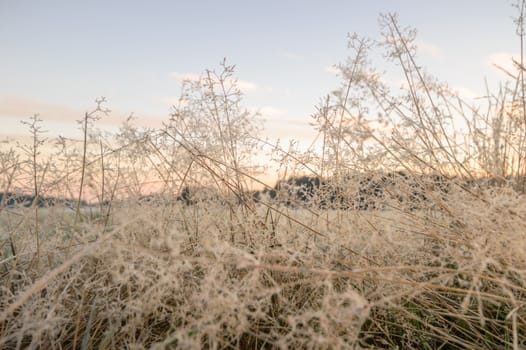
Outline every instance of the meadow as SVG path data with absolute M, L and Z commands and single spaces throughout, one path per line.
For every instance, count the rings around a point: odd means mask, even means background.
M 185 81 L 179 102 L 161 129 L 137 128 L 131 117 L 115 135 L 98 130 L 97 121 L 110 112 L 103 97 L 79 121 L 84 138 L 47 140 L 38 114 L 26 123 L 33 142 L 22 146 L 0 144 L 0 330 L 0 349 L 421 349 L 520 349 L 526 347 L 526 101 L 522 56 L 507 83 L 497 92 L 490 92 L 474 106 L 418 66 L 414 30 L 402 28 L 394 15 L 380 16 L 381 37 L 374 41 L 354 35 L 349 37 L 350 57 L 339 66 L 342 86 L 322 99 L 310 122 L 318 134 L 317 143 L 307 150 L 261 139 L 259 118 L 242 107 L 242 95 L 236 84 L 234 67 L 222 62 L 217 70 L 206 70 L 198 80 Z M 379 49 L 406 81 L 397 91 L 390 88 L 368 58 L 371 51 Z M 262 181 L 270 170 L 277 174 L 276 183 Z M 270 159 L 267 164 L 257 164 L 262 153 Z

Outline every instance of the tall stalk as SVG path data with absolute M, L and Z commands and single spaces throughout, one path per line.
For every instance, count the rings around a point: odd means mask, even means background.
M 76 225 L 81 216 L 81 207 L 85 177 L 87 165 L 87 153 L 89 132 L 88 131 L 90 122 L 94 122 L 100 118 L 100 113 L 107 115 L 110 111 L 109 109 L 103 108 L 102 104 L 107 101 L 104 96 L 95 100 L 96 104 L 96 108 L 90 112 L 86 112 L 83 119 L 78 121 L 81 126 L 83 133 L 83 138 L 81 172 L 81 176 L 80 181 L 78 198 L 77 202 L 75 220 Z
M 23 121 L 22 123 L 28 126 L 32 138 L 32 142 L 30 146 L 21 148 L 30 158 L 31 185 L 33 194 L 33 199 L 32 204 L 34 223 L 34 232 L 36 247 L 36 261 L 38 266 L 40 256 L 40 239 L 39 216 L 40 185 L 39 182 L 39 164 L 38 164 L 40 152 L 40 147 L 44 144 L 45 140 L 41 135 L 47 131 L 44 131 L 41 125 L 42 119 L 40 119 L 38 114 L 34 114 L 28 121 Z M 42 174 L 42 181 L 44 176 L 44 171 Z

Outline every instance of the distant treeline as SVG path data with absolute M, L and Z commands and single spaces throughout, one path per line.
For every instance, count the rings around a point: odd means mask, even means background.
M 12 208 L 15 207 L 31 207 L 35 205 L 42 208 L 47 207 L 51 207 L 57 205 L 69 207 L 76 207 L 78 202 L 77 200 L 52 197 L 47 197 L 30 195 L 17 193 L 13 193 L 9 192 L 5 193 L 0 192 L 0 206 Z M 87 206 L 88 204 L 86 201 L 82 200 L 80 204 L 83 206 Z
M 454 186 L 470 190 L 504 185 L 512 183 L 511 179 L 479 178 L 475 179 L 464 179 L 436 174 L 415 175 L 404 171 L 396 171 L 387 173 L 379 173 L 348 175 L 339 178 L 323 178 L 312 176 L 298 176 L 279 181 L 272 187 L 240 195 L 239 199 L 250 199 L 257 203 L 266 202 L 278 203 L 291 207 L 296 207 L 308 205 L 325 209 L 350 209 L 363 210 L 376 209 L 388 206 L 403 206 L 411 210 L 420 208 L 430 205 L 438 200 L 444 200 Z M 188 186 L 183 188 L 176 198 L 177 201 L 190 205 L 205 201 L 225 202 L 225 198 L 213 189 L 197 188 Z M 154 200 L 152 196 L 148 201 Z
M 340 179 L 332 178 L 323 179 L 319 177 L 307 176 L 292 177 L 286 180 L 278 181 L 274 187 L 259 191 L 254 191 L 253 196 L 255 201 L 262 201 L 266 198 L 279 201 L 288 206 L 300 206 L 306 204 L 314 205 L 321 208 L 366 210 L 378 208 L 389 203 L 393 205 L 404 204 L 410 209 L 419 208 L 434 200 L 443 199 L 451 190 L 453 185 L 468 189 L 506 185 L 511 179 L 482 178 L 472 179 L 463 179 L 436 174 L 414 175 L 404 171 L 393 171 L 395 172 L 348 175 L 344 176 Z
M 280 181 L 271 189 L 266 189 L 253 195 L 256 201 L 261 200 L 266 197 L 292 207 L 308 204 L 325 209 L 352 209 L 361 210 L 374 209 L 379 206 L 379 201 L 384 197 L 386 186 L 389 182 L 394 183 L 397 179 L 394 177 L 369 175 L 371 176 L 347 176 L 339 180 L 331 178 L 325 179 L 309 176 L 292 177 L 284 181 Z M 410 191 L 417 197 L 417 191 L 416 187 Z
M 453 184 L 468 189 L 473 189 L 477 187 L 489 187 L 505 185 L 513 179 L 480 178 L 471 180 L 446 177 L 442 175 L 412 175 L 403 171 L 396 172 L 347 175 L 339 179 L 333 178 L 322 178 L 314 176 L 295 176 L 278 182 L 272 187 L 237 195 L 233 200 L 252 200 L 256 203 L 271 201 L 291 207 L 310 205 L 324 209 L 349 209 L 364 210 L 380 208 L 390 201 L 393 205 L 405 203 L 409 209 L 415 209 L 430 201 L 445 197 L 450 191 Z M 0 194 L 0 207 L 30 207 L 34 205 L 41 207 L 52 207 L 58 205 L 72 208 L 77 206 L 77 199 L 72 199 L 40 196 L 36 198 L 32 195 L 8 192 Z M 205 188 L 185 186 L 176 197 L 176 201 L 189 205 L 210 201 L 226 203 L 226 199 L 216 190 L 209 188 Z M 168 200 L 161 195 L 146 195 L 139 198 L 139 203 L 153 203 L 160 205 Z M 91 205 L 82 199 L 81 206 Z M 112 205 L 107 200 L 102 205 Z
M 354 209 L 361 210 L 374 209 L 382 206 L 387 198 L 393 199 L 399 203 L 411 203 L 410 207 L 415 208 L 430 199 L 428 194 L 436 192 L 443 196 L 451 190 L 452 180 L 440 175 L 428 175 L 414 176 L 402 171 L 383 174 L 365 174 L 345 176 L 339 179 L 333 178 L 324 178 L 309 176 L 299 176 L 279 181 L 272 187 L 243 194 L 239 198 L 252 199 L 255 203 L 266 202 L 276 202 L 291 207 L 303 206 L 307 205 L 327 209 Z M 177 197 L 177 201 L 181 201 L 187 205 L 191 205 L 201 201 L 225 201 L 217 192 L 211 189 L 184 187 Z

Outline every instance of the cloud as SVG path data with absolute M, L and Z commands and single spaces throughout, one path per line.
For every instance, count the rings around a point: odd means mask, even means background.
M 286 117 L 288 112 L 289 111 L 269 106 L 266 106 L 262 107 L 251 107 L 247 109 L 252 113 L 259 113 L 263 119 L 263 120 L 268 121 L 282 121 L 282 118 Z
M 252 82 L 236 79 L 230 79 L 226 82 L 232 85 L 235 81 L 236 86 L 245 94 L 254 92 L 254 91 L 258 90 L 258 85 Z M 198 81 L 202 77 L 201 75 L 189 72 L 185 73 L 173 72 L 169 74 L 170 77 L 182 82 L 183 81 Z
M 331 74 L 336 75 L 340 74 L 340 70 L 337 66 L 333 65 L 332 65 L 324 68 L 324 71 Z
M 417 46 L 417 51 L 422 54 L 435 58 L 441 58 L 443 55 L 443 51 L 436 45 L 428 41 L 420 39 L 417 39 L 415 43 Z
M 513 62 L 513 60 L 520 62 L 520 54 L 516 53 L 506 52 L 497 52 L 490 55 L 486 58 L 486 63 L 499 72 L 503 74 L 507 74 L 501 70 L 503 69 L 512 74 L 516 74 L 517 68 Z
M 451 88 L 451 90 L 459 95 L 460 97 L 468 99 L 474 99 L 480 96 L 480 95 L 476 93 L 472 90 L 466 87 L 460 86 L 455 86 Z
M 245 93 L 247 93 L 252 92 L 257 90 L 257 85 L 251 82 L 241 80 L 237 80 L 237 85 L 239 89 Z
M 70 130 L 78 129 L 77 120 L 82 119 L 86 111 L 91 111 L 95 107 L 94 103 L 86 109 L 59 104 L 47 103 L 25 96 L 0 96 L 0 123 L 2 127 L 0 134 L 5 135 L 9 134 L 18 135 L 27 133 L 26 128 L 20 126 L 19 120 L 26 120 L 35 114 L 39 114 L 40 118 L 50 127 L 65 130 L 70 134 Z M 130 114 L 114 110 L 107 116 L 103 116 L 96 124 L 100 126 L 118 127 L 123 123 Z M 139 114 L 135 120 L 135 126 L 143 127 L 161 126 L 161 119 L 155 116 Z M 106 105 L 111 109 L 111 102 Z
M 186 80 L 193 81 L 197 81 L 200 79 L 200 75 L 192 73 L 186 73 L 172 72 L 169 76 L 177 80 L 182 81 Z
M 28 97 L 18 96 L 0 96 L 0 116 L 24 118 L 28 118 L 36 113 L 40 114 L 43 118 L 64 121 L 74 121 L 82 117 L 83 111 L 63 105 L 47 103 L 36 100 Z

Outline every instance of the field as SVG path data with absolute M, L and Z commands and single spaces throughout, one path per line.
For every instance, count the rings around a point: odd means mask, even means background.
M 16 148 L 2 143 L 0 152 L 0 349 L 348 349 L 375 348 L 400 349 L 520 349 L 526 347 L 526 123 L 523 67 L 519 67 L 516 79 L 488 97 L 486 109 L 471 106 L 421 70 L 410 47 L 414 37 L 402 30 L 392 15 L 380 18 L 386 36 L 379 42 L 389 58 L 397 63 L 408 83 L 397 92 L 389 91 L 366 57 L 371 45 L 358 37 L 350 38 L 351 58 L 341 66 L 342 90 L 322 100 L 311 123 L 319 133 L 318 144 L 305 151 L 260 140 L 257 117 L 244 110 L 232 67 L 223 62 L 219 70 L 208 71 L 197 81 L 186 81 L 180 101 L 162 129 L 138 129 L 129 119 L 117 135 L 107 135 L 96 128 L 98 119 L 109 113 L 103 98 L 79 121 L 85 137 L 81 140 L 46 140 L 37 115 L 27 123 L 34 143 Z M 273 168 L 279 180 L 265 184 L 263 174 Z M 262 152 L 270 158 L 266 165 L 257 164 Z

